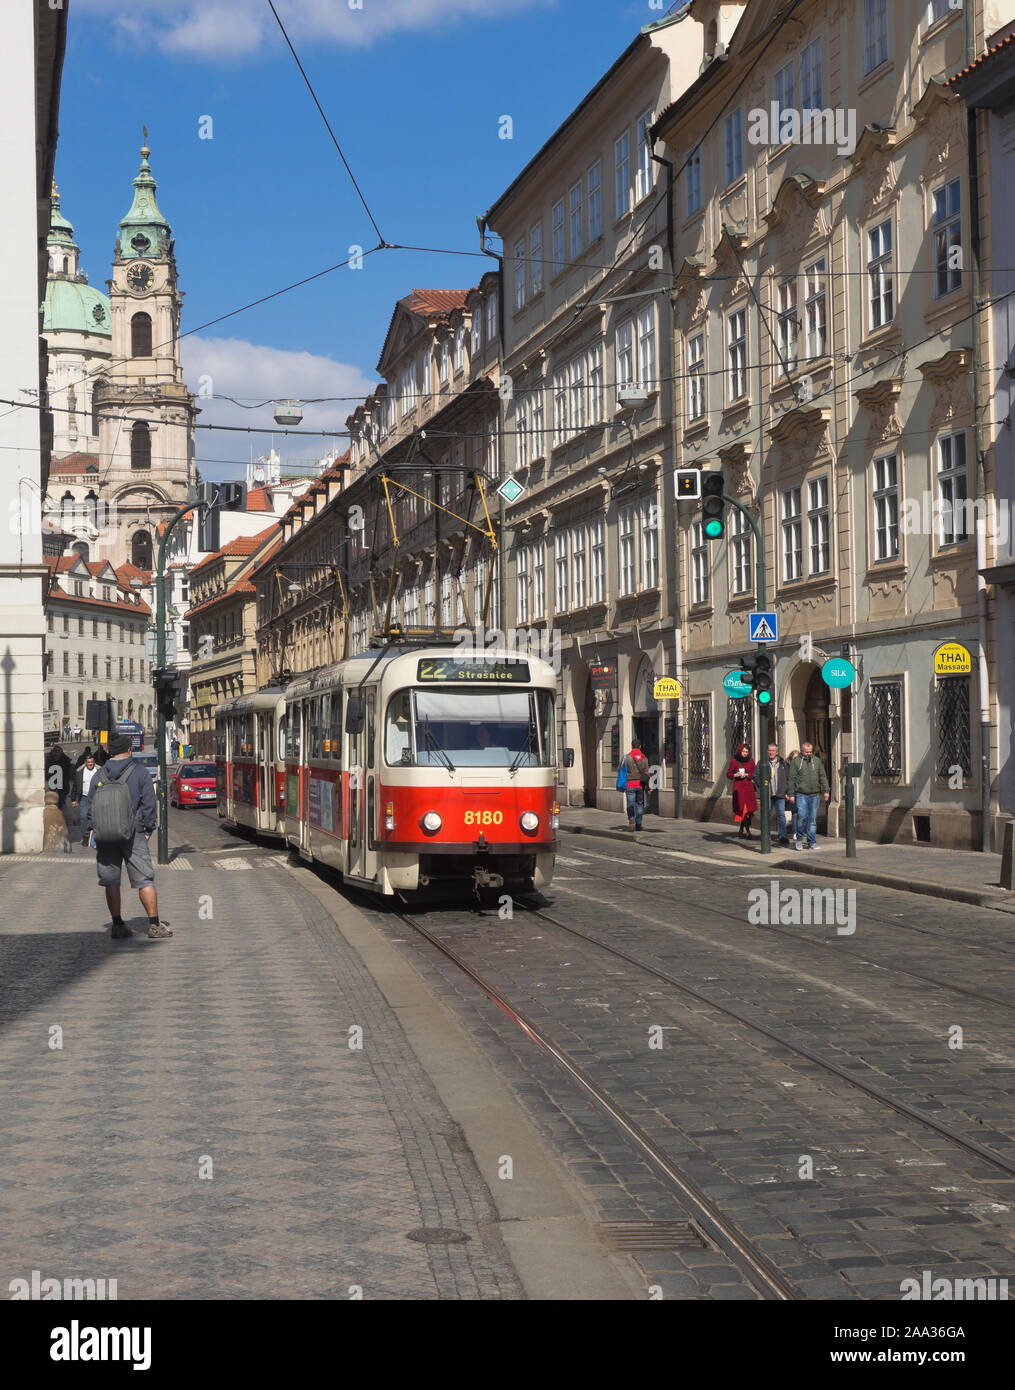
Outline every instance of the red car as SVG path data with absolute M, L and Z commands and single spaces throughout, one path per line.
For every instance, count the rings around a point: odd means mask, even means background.
M 211 762 L 188 761 L 181 764 L 170 780 L 169 794 L 172 806 L 182 808 L 189 805 L 212 805 L 216 799 L 216 787 L 215 764 Z

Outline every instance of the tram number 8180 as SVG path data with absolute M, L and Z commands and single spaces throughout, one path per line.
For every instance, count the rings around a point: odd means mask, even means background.
M 503 821 L 503 811 L 476 810 L 464 812 L 464 824 L 469 825 L 500 825 Z

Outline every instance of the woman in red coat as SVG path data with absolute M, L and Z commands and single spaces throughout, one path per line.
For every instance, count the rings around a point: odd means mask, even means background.
M 750 839 L 751 820 L 758 807 L 753 781 L 756 766 L 749 746 L 745 743 L 740 745 L 731 759 L 727 771 L 727 778 L 731 781 L 734 813 L 734 821 L 740 825 L 739 837 Z

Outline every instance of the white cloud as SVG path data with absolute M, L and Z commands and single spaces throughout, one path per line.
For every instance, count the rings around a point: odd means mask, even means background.
M 356 367 L 304 351 L 280 349 L 235 338 L 203 338 L 196 335 L 183 340 L 183 371 L 187 387 L 198 396 L 198 424 L 239 425 L 264 431 L 253 435 L 220 431 L 197 431 L 197 459 L 248 461 L 252 447 L 255 458 L 267 451 L 273 430 L 284 462 L 319 457 L 336 448 L 343 452 L 348 441 L 292 435 L 282 437 L 280 427 L 274 424 L 272 405 L 244 408 L 265 400 L 322 400 L 322 405 L 306 405 L 299 429 L 344 430 L 346 418 L 375 384 Z M 201 468 L 205 476 L 218 477 L 223 469 L 212 464 Z M 239 406 L 225 397 L 244 403 Z M 201 395 L 202 387 L 211 397 Z
M 267 43 L 285 44 L 274 18 L 264 0 L 147 0 L 144 24 L 138 22 L 137 6 L 127 0 L 74 0 L 75 15 L 86 10 L 109 18 L 125 42 L 150 44 L 153 39 L 166 52 L 209 61 L 254 55 Z M 295 46 L 309 42 L 361 48 L 391 34 L 441 27 L 469 18 L 491 19 L 555 0 L 360 0 L 362 8 L 352 8 L 353 0 L 276 0 L 276 7 Z

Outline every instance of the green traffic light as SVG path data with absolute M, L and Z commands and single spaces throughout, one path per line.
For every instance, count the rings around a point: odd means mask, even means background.
M 707 537 L 713 539 L 720 538 L 723 534 L 724 527 L 722 521 L 718 520 L 709 520 L 705 526 L 705 533 Z
M 758 702 L 765 705 L 769 704 L 772 699 L 771 691 L 763 690 L 757 693 Z

